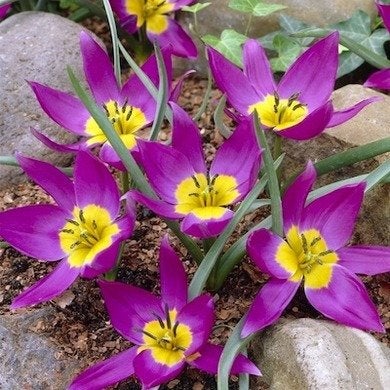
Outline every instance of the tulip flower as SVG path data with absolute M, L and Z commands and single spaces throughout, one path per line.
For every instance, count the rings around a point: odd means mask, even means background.
M 89 368 L 78 376 L 70 385 L 69 390 L 100 390 L 134 374 L 141 382 L 144 389 L 149 389 L 169 381 L 177 377 L 187 364 L 210 373 L 216 373 L 219 359 L 222 352 L 222 347 L 207 342 L 212 330 L 214 319 L 212 297 L 206 293 L 188 302 L 186 273 L 179 258 L 169 244 L 167 238 L 161 243 L 160 258 L 161 299 L 140 288 L 117 282 L 100 281 L 99 283 L 112 324 L 118 332 L 135 346 Z M 233 364 L 232 373 L 248 373 L 260 376 L 258 368 L 243 355 L 239 355 Z
M 264 50 L 256 40 L 250 39 L 244 45 L 243 54 L 244 72 L 212 48 L 208 49 L 210 65 L 214 78 L 219 89 L 226 94 L 229 102 L 242 116 L 246 117 L 256 111 L 263 126 L 273 130 L 280 136 L 297 140 L 305 140 L 316 136 L 326 128 L 338 125 L 355 116 L 364 106 L 378 99 L 376 97 L 363 100 L 354 106 L 342 111 L 334 111 L 330 97 L 335 83 L 338 64 L 338 33 L 335 32 L 317 42 L 302 54 L 298 58 L 290 67 L 276 86 L 270 65 Z
M 314 166 L 310 162 L 306 169 L 287 190 L 283 199 L 283 210 L 285 239 L 265 229 L 260 229 L 252 233 L 247 242 L 248 254 L 262 272 L 268 273 L 272 277 L 259 292 L 249 310 L 242 333 L 244 337 L 275 322 L 289 303 L 303 281 L 306 298 L 322 314 L 342 324 L 361 329 L 382 332 L 384 329 L 377 312 L 363 284 L 355 273 L 372 275 L 390 271 L 390 251 L 388 247 L 374 246 L 345 246 L 351 236 L 355 221 L 363 199 L 365 183 L 341 187 L 305 205 L 306 198 L 316 178 Z
M 130 208 L 125 215 L 120 216 L 120 194 L 114 179 L 105 165 L 87 152 L 80 151 L 76 159 L 73 182 L 61 171 L 47 163 L 20 156 L 18 156 L 18 161 L 28 176 L 52 196 L 58 204 L 37 205 L 25 206 L 0 212 L 0 234 L 4 240 L 21 252 L 37 259 L 51 262 L 61 260 L 57 267 L 48 275 L 26 290 L 14 300 L 10 308 L 14 309 L 47 301 L 60 294 L 70 286 L 78 276 L 90 279 L 110 270 L 115 264 L 121 242 L 131 234 L 135 222 L 134 212 Z
M 125 30 L 131 34 L 135 33 L 138 29 L 145 29 L 147 36 L 151 42 L 157 41 L 161 47 L 171 46 L 173 54 L 183 57 L 195 58 L 197 55 L 197 49 L 191 38 L 174 18 L 168 15 L 195 1 L 193 0 L 133 0 L 129 1 L 125 0 L 110 0 L 112 8 L 119 18 L 120 24 Z
M 201 238 L 216 236 L 223 230 L 235 213 L 226 206 L 237 203 L 248 193 L 256 181 L 258 172 L 260 151 L 251 121 L 246 121 L 239 125 L 232 135 L 218 150 L 209 170 L 207 170 L 202 150 L 200 134 L 195 124 L 181 108 L 172 103 L 173 111 L 173 124 L 172 147 L 167 146 L 153 142 L 143 142 L 139 144 L 140 156 L 142 164 L 151 184 L 161 199 L 152 199 L 138 192 L 132 192 L 133 198 L 159 215 L 172 219 L 182 219 L 181 228 L 183 232 Z
M 11 8 L 11 4 L 6 4 L 0 7 L 0 20 L 3 19 Z
M 108 118 L 112 123 L 114 128 L 129 150 L 136 148 L 137 132 L 150 124 L 154 119 L 156 108 L 156 102 L 137 76 L 132 75 L 122 88 L 118 87 L 112 64 L 106 52 L 87 33 L 83 32 L 79 36 L 85 76 L 91 91 L 96 101 L 104 110 Z M 67 93 L 59 91 L 35 82 L 29 82 L 43 110 L 58 124 L 71 132 L 83 137 L 83 142 L 72 145 L 60 145 L 56 148 L 60 151 L 73 151 L 83 147 L 90 148 L 97 145 L 102 145 L 100 152 L 100 158 L 104 161 L 113 165 L 118 165 L 121 161 L 101 129 L 80 100 Z M 157 86 L 158 84 L 158 71 L 155 56 L 153 56 L 143 65 L 143 70 Z M 171 76 L 170 52 L 164 50 L 164 54 L 169 80 Z M 47 146 L 55 148 L 55 143 L 42 135 L 35 133 Z
M 368 87 L 381 89 L 388 90 L 390 89 L 390 68 L 386 68 L 378 71 L 372 74 L 367 80 L 364 84 L 364 86 Z M 376 5 L 385 25 L 386 29 L 390 32 L 390 4 L 384 4 L 379 1 L 375 1 Z

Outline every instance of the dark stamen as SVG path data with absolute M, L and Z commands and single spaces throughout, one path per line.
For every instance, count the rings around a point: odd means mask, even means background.
M 122 107 L 122 113 L 125 113 L 127 107 L 128 101 L 128 99 L 126 99 Z
M 161 328 L 164 329 L 165 329 L 165 325 L 161 317 L 155 313 L 153 313 L 153 314 L 157 319 L 159 323 Z
M 298 103 L 300 104 L 298 104 L 293 107 L 293 111 L 297 110 L 299 108 L 305 107 L 303 106 L 305 105 Z
M 314 245 L 320 241 L 321 241 L 321 237 L 317 237 L 315 238 L 314 238 L 310 244 L 310 247 L 313 247 Z
M 93 220 L 92 223 L 93 228 L 96 229 L 97 229 L 97 224 L 95 220 Z
M 172 330 L 173 332 L 174 337 L 177 337 L 177 329 L 179 325 L 179 323 L 177 320 L 174 325 Z
M 197 193 L 190 193 L 189 196 L 194 196 L 198 198 L 199 198 L 200 195 Z
M 85 223 L 86 221 L 84 217 L 84 213 L 82 209 L 79 211 L 79 218 L 82 223 Z
M 333 253 L 333 251 L 331 250 L 328 250 L 324 251 L 318 254 L 318 256 L 325 256 Z
M 278 107 L 280 103 L 280 98 L 277 92 L 275 90 L 274 94 L 275 106 Z
M 157 341 L 159 340 L 155 337 L 155 336 L 148 332 L 144 330 L 142 330 L 142 333 L 151 338 Z
M 70 229 L 62 229 L 61 232 L 65 233 L 74 234 L 74 230 Z
M 126 117 L 126 121 L 130 121 L 129 120 L 133 112 L 133 107 L 130 107 L 130 109 Z
M 304 234 L 302 232 L 301 237 L 303 250 L 305 254 L 308 253 L 308 245 L 307 240 Z
M 169 309 L 168 305 L 165 305 L 166 317 L 166 321 L 168 329 L 171 329 L 172 325 L 170 316 Z
M 196 187 L 199 188 L 200 188 L 200 184 L 195 175 L 193 175 L 191 176 L 194 182 Z
M 104 103 L 103 108 L 104 109 L 107 116 L 109 117 L 110 115 L 109 111 L 106 105 Z
M 70 249 L 73 249 L 77 246 L 81 244 L 81 242 L 79 241 L 77 241 L 73 243 L 70 247 Z
M 218 178 L 219 174 L 215 174 L 212 178 L 211 183 L 210 183 L 212 187 L 215 183 L 217 178 Z
M 70 219 L 66 219 L 66 221 L 76 226 L 79 226 L 79 223 L 77 221 Z
M 288 107 L 290 107 L 294 101 L 296 101 L 299 96 L 300 93 L 298 93 L 300 92 L 296 93 L 290 96 L 288 100 Z
M 115 112 L 118 116 L 120 113 L 119 114 L 118 104 L 116 100 L 114 103 L 115 111 Z

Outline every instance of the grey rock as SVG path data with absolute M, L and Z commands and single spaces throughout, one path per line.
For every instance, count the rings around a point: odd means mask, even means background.
M 0 388 L 3 390 L 13 390 L 17 389 L 26 390 L 57 390 L 66 388 L 66 386 L 79 371 L 79 366 L 78 362 L 63 358 L 58 347 L 44 337 L 29 330 L 36 326 L 40 318 L 48 317 L 53 313 L 49 307 L 28 312 L 24 312 L 19 314 L 7 315 L 0 317 Z
M 28 155 L 60 165 L 66 165 L 72 157 L 68 154 L 60 154 L 52 151 L 43 145 L 30 134 L 30 126 L 39 129 L 60 143 L 73 142 L 75 137 L 62 129 L 43 112 L 26 80 L 36 81 L 64 91 L 73 91 L 66 70 L 67 65 L 71 66 L 79 78 L 83 76 L 79 44 L 79 35 L 82 30 L 80 25 L 60 16 L 48 13 L 38 12 L 24 12 L 12 16 L 0 23 L 0 155 L 12 155 L 16 150 Z M 12 184 L 20 183 L 24 178 L 20 169 L 6 166 L 0 166 L 0 188 L 5 188 Z
M 335 91 L 332 96 L 335 107 L 339 109 L 348 107 L 363 99 L 373 96 L 379 96 L 382 100 L 373 103 L 363 109 L 360 113 L 350 120 L 336 127 L 327 130 L 319 136 L 309 140 L 297 142 L 292 140 L 284 140 L 283 151 L 287 153 L 283 163 L 283 169 L 286 178 L 304 168 L 308 159 L 315 162 L 356 146 L 364 145 L 390 136 L 390 120 L 387 114 L 390 104 L 390 97 L 359 85 L 348 85 Z M 390 245 L 390 227 L 388 222 L 390 218 L 390 185 L 377 185 L 365 195 L 364 201 L 355 230 L 354 240 L 365 244 Z M 317 187 L 372 171 L 381 163 L 389 159 L 389 153 L 343 168 L 320 177 L 317 181 Z
M 287 6 L 288 8 L 267 17 L 254 18 L 248 35 L 253 38 L 258 38 L 271 32 L 279 29 L 278 18 L 281 12 L 285 14 L 308 24 L 321 27 L 341 21 L 350 18 L 354 12 L 360 9 L 366 12 L 373 18 L 376 14 L 376 8 L 374 2 L 370 0 L 327 0 L 314 2 L 311 0 L 265 0 L 266 3 L 275 3 Z M 231 9 L 228 6 L 229 0 L 213 0 L 210 6 L 199 12 L 198 16 L 199 24 L 199 32 L 200 36 L 211 34 L 219 37 L 222 31 L 226 29 L 233 29 L 240 33 L 244 34 L 249 17 L 249 14 L 242 13 Z M 175 66 L 178 74 L 188 69 L 196 69 L 201 75 L 206 76 L 207 72 L 206 62 L 202 54 L 199 61 L 192 62 L 190 67 L 186 61 L 181 59 L 175 60 Z M 191 14 L 183 12 L 180 16 L 180 20 L 182 25 L 186 26 L 193 22 L 193 18 Z M 197 44 L 200 51 L 203 54 L 203 45 L 198 41 Z
M 291 321 L 283 320 L 256 338 L 252 344 L 252 350 L 256 361 L 261 368 L 264 378 L 272 390 L 365 390 L 363 389 L 382 390 L 390 388 L 390 371 L 389 348 L 379 342 L 371 335 L 362 331 L 327 321 L 322 321 L 310 319 L 300 319 Z

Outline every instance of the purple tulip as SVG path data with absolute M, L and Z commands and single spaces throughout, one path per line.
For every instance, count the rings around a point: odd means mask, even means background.
M 250 39 L 244 45 L 243 56 L 244 72 L 213 49 L 208 49 L 210 65 L 214 78 L 220 90 L 225 93 L 230 104 L 243 116 L 249 116 L 256 110 L 262 123 L 266 128 L 273 129 L 280 136 L 297 140 L 304 140 L 312 138 L 320 133 L 326 128 L 338 125 L 348 120 L 357 114 L 366 105 L 379 99 L 375 97 L 363 100 L 354 106 L 342 111 L 334 112 L 330 97 L 335 83 L 338 64 L 338 33 L 335 32 L 317 42 L 302 54 L 298 58 L 290 67 L 276 86 L 270 65 L 264 50 L 256 40 Z
M 3 19 L 11 8 L 11 4 L 6 4 L 0 7 L 0 20 Z
M 390 90 L 390 68 L 386 68 L 376 72 L 371 75 L 364 84 L 364 86 L 379 89 Z M 390 31 L 390 4 L 384 4 L 379 1 L 376 1 L 376 5 L 381 16 L 383 20 L 385 26 L 388 31 Z
M 132 75 L 122 88 L 118 86 L 111 61 L 106 52 L 87 33 L 83 32 L 80 35 L 80 43 L 86 80 L 96 101 L 105 111 L 108 118 L 112 123 L 116 131 L 129 150 L 134 150 L 136 146 L 137 132 L 151 123 L 155 117 L 156 105 L 154 97 L 150 94 L 136 75 Z M 58 145 L 35 131 L 40 140 L 50 147 L 62 151 L 73 151 L 82 148 L 90 148 L 97 145 L 101 145 L 100 158 L 111 165 L 120 166 L 120 159 L 109 142 L 101 129 L 80 100 L 67 93 L 59 91 L 35 82 L 29 82 L 43 110 L 58 124 L 71 132 L 83 137 L 83 141 L 72 145 Z M 142 68 L 157 87 L 158 84 L 158 71 L 155 56 L 151 56 Z M 170 52 L 165 50 L 164 55 L 169 81 L 172 71 L 171 67 Z
M 210 373 L 216 373 L 219 359 L 222 352 L 222 347 L 207 343 L 214 321 L 214 307 L 212 297 L 206 293 L 188 302 L 186 273 L 179 258 L 169 244 L 167 238 L 161 243 L 160 258 L 161 298 L 137 287 L 117 282 L 99 281 L 106 306 L 113 326 L 123 337 L 132 342 L 135 346 L 109 359 L 92 366 L 78 376 L 70 385 L 69 390 L 99 390 L 135 374 L 142 384 L 144 389 L 149 389 L 176 378 L 187 364 Z M 243 355 L 238 355 L 232 367 L 232 374 L 245 373 L 260 375 L 258 368 Z
M 244 337 L 275 322 L 292 299 L 302 281 L 307 299 L 322 314 L 342 324 L 361 329 L 382 332 L 384 329 L 377 312 L 363 284 L 355 273 L 372 275 L 390 271 L 390 251 L 388 247 L 374 246 L 345 246 L 351 236 L 357 215 L 363 199 L 365 184 L 350 185 L 339 188 L 305 205 L 307 196 L 316 178 L 316 173 L 312 164 L 308 163 L 306 170 L 299 176 L 286 192 L 282 204 L 283 208 L 285 240 L 266 229 L 256 230 L 249 238 L 247 244 L 248 253 L 260 270 L 270 275 L 270 279 L 260 291 L 251 306 L 242 333 Z
M 54 271 L 18 296 L 10 306 L 14 309 L 47 301 L 60 294 L 69 287 L 78 276 L 90 279 L 110 270 L 115 264 L 121 241 L 129 237 L 133 229 L 135 218 L 134 212 L 130 207 L 125 215 L 120 216 L 120 195 L 115 181 L 104 164 L 88 153 L 80 151 L 76 159 L 73 182 L 62 172 L 50 164 L 18 155 L 18 160 L 25 173 L 53 197 L 57 204 L 35 205 L 11 209 L 0 213 L 0 236 L 23 254 L 45 261 L 61 261 Z
M 240 201 L 249 191 L 256 181 L 260 162 L 260 151 L 251 121 L 246 121 L 239 125 L 232 135 L 218 150 L 209 170 L 206 167 L 202 149 L 200 134 L 195 124 L 179 106 L 172 104 L 173 112 L 173 131 L 172 148 L 155 142 L 140 142 L 139 147 L 142 164 L 151 184 L 161 199 L 151 199 L 138 192 L 132 192 L 133 198 L 163 217 L 174 219 L 182 219 L 181 227 L 182 231 L 199 238 L 205 238 L 218 235 L 226 226 L 235 213 L 227 207 Z
M 130 1 L 122 0 L 110 0 L 113 10 L 118 16 L 122 27 L 131 34 L 135 33 L 137 30 L 145 28 L 147 36 L 151 42 L 157 41 L 161 47 L 171 46 L 173 54 L 183 57 L 195 58 L 197 55 L 197 49 L 191 38 L 174 18 L 167 15 L 179 10 L 183 7 L 195 1 L 193 0 L 134 0 Z

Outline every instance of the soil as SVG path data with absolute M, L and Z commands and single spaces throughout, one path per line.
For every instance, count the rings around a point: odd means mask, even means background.
M 43 334 L 59 346 L 62 356 L 80 361 L 80 370 L 96 362 L 109 357 L 131 346 L 111 327 L 96 281 L 78 279 L 69 290 L 55 300 L 44 304 L 53 306 L 53 314 L 41 320 L 32 331 Z M 141 287 L 156 294 L 160 293 L 157 257 L 161 238 L 168 230 L 165 224 L 156 216 L 140 206 L 134 234 L 127 242 L 118 275 L 118 280 Z M 211 341 L 218 344 L 225 342 L 234 326 L 247 310 L 256 294 L 267 279 L 246 257 L 241 264 L 235 268 L 220 291 L 215 295 L 216 309 L 216 322 Z M 0 315 L 8 314 L 11 301 L 26 287 L 30 286 L 53 269 L 51 264 L 37 261 L 21 254 L 12 248 L 1 249 L 0 266 Z M 51 203 L 52 199 L 38 187 L 29 182 L 0 192 L 0 209 L 2 210 L 28 204 Z M 390 329 L 390 274 L 371 277 L 364 277 L 363 280 L 379 312 L 386 329 Z M 200 119 L 199 126 L 204 142 L 207 157 L 210 161 L 216 150 L 223 140 L 222 136 L 215 130 L 212 115 L 221 93 L 213 89 L 207 110 Z M 188 368 L 179 378 L 162 387 L 163 389 L 202 390 L 217 389 L 214 377 Z M 185 84 L 180 103 L 190 114 L 195 114 L 203 99 L 207 81 L 194 78 L 188 78 Z M 295 297 L 284 313 L 284 317 L 295 318 L 324 318 L 312 308 L 301 291 Z M 190 279 L 197 267 L 176 239 L 171 238 L 181 256 Z M 236 238 L 254 221 L 264 218 L 268 209 L 247 218 L 244 224 L 237 229 Z M 135 379 L 132 378 L 115 386 L 118 389 L 141 389 Z M 389 334 L 373 334 L 376 338 L 385 344 L 390 345 Z M 237 377 L 231 380 L 231 389 L 237 388 Z M 169 131 L 161 133 L 161 140 L 167 140 Z M 353 239 L 353 244 L 360 244 Z

